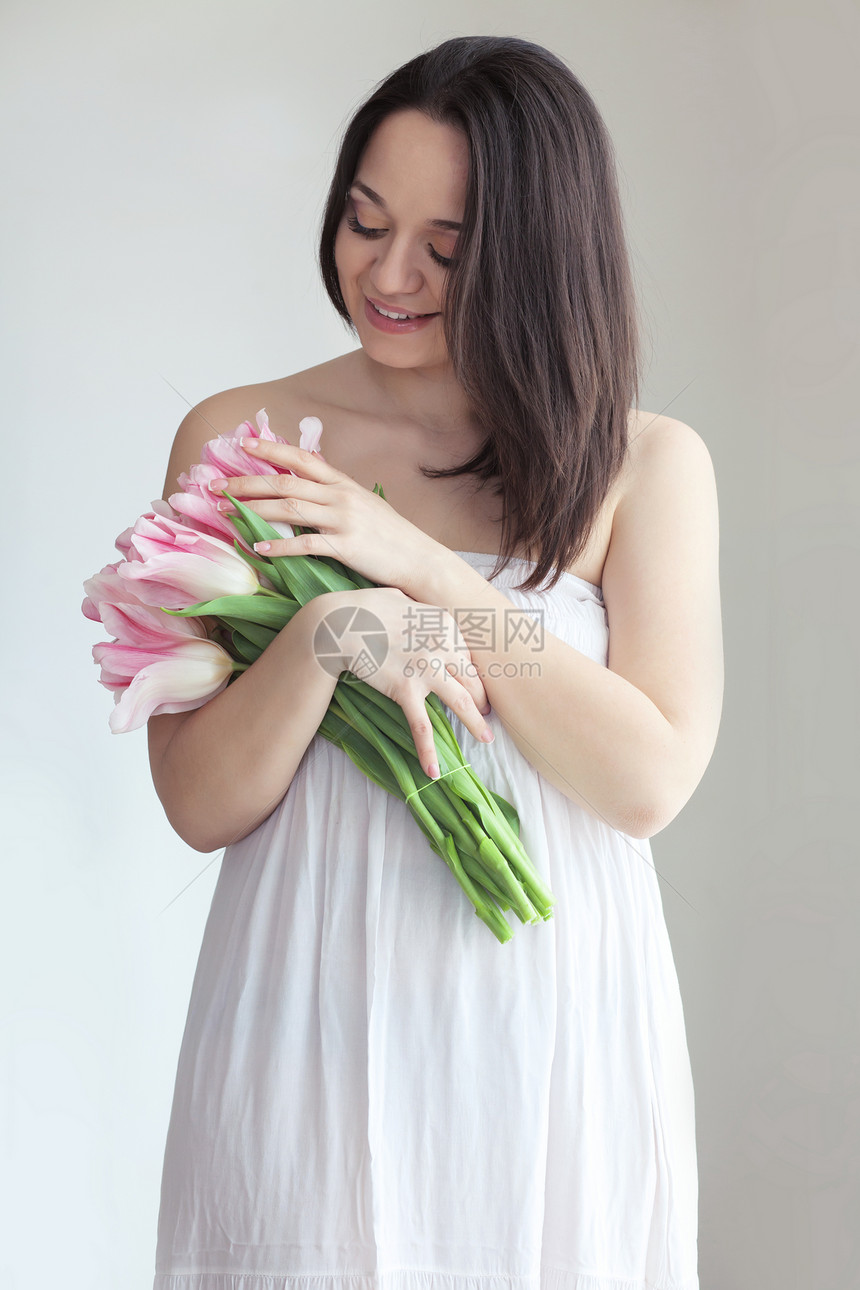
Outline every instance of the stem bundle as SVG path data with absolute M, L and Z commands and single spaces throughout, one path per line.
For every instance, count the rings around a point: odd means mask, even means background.
M 431 692 L 425 701 L 433 729 L 441 777 L 432 780 L 422 770 L 409 725 L 399 704 L 347 671 L 341 674 L 318 733 L 345 752 L 362 773 L 387 792 L 405 802 L 433 851 L 445 861 L 471 902 L 477 915 L 503 944 L 514 934 L 504 913 L 511 909 L 524 924 L 550 919 L 555 898 L 519 841 L 519 818 L 513 805 L 486 788 L 465 760 L 441 700 Z M 260 594 L 224 597 L 175 612 L 185 616 L 215 617 L 222 642 L 243 668 L 253 662 L 306 601 L 328 591 L 377 586 L 332 558 L 313 556 L 255 557 L 237 542 L 235 547 L 271 585 Z M 238 514 L 229 516 L 246 543 L 280 539 L 281 534 L 235 498 L 229 497 Z

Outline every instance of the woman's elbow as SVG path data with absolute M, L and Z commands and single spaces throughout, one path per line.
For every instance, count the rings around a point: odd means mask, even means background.
M 167 794 L 159 793 L 156 785 L 156 790 L 167 820 L 173 830 L 182 841 L 192 849 L 202 854 L 210 854 L 221 849 L 225 845 L 217 830 L 213 828 L 211 818 L 207 820 L 204 813 L 190 812 L 183 808 L 183 803 L 171 802 Z
M 634 808 L 628 811 L 624 826 L 621 831 L 629 837 L 638 840 L 646 840 L 658 833 L 671 821 L 665 817 L 665 812 L 656 806 L 649 803 Z
M 710 759 L 710 752 L 692 758 L 688 757 L 683 758 L 673 774 L 668 773 L 662 777 L 660 785 L 648 794 L 647 801 L 631 813 L 629 836 L 641 839 L 649 839 L 669 826 L 681 812 L 696 790 L 703 777 Z

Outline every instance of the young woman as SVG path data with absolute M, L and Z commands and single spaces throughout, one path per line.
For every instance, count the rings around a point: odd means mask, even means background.
M 315 530 L 272 545 L 272 553 L 334 554 L 380 587 L 319 597 L 304 607 L 249 670 L 200 710 L 150 720 L 151 763 L 158 794 L 177 833 L 202 852 L 227 846 L 205 931 L 178 1068 L 163 1176 L 154 1290 L 678 1290 L 697 1288 L 697 1177 L 693 1092 L 681 1000 L 648 839 L 674 819 L 701 780 L 717 738 L 722 694 L 717 498 L 705 443 L 686 423 L 637 409 L 637 319 L 610 142 L 594 101 L 563 62 L 543 48 L 514 38 L 454 38 L 396 70 L 361 106 L 346 130 L 323 218 L 320 258 L 326 290 L 360 345 L 307 372 L 209 397 L 182 421 L 169 464 L 166 498 L 207 440 L 266 408 L 272 429 L 291 442 L 248 449 L 296 473 L 224 482 L 266 519 Z M 389 652 L 367 681 L 402 704 L 428 775 L 436 758 L 424 700 L 432 690 L 448 705 L 464 753 L 482 779 L 518 807 L 525 847 L 558 898 L 553 917 L 499 946 L 403 808 L 316 733 L 337 681 L 314 655 L 314 633 L 329 612 L 348 605 L 368 610 L 384 625 Z M 298 420 L 312 414 L 323 420 L 322 457 L 296 449 Z

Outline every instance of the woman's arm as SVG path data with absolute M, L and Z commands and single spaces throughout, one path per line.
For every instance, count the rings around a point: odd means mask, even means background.
M 425 600 L 451 611 L 469 643 L 468 613 L 474 608 L 497 615 L 495 636 L 482 626 L 480 638 L 497 641 L 497 649 L 476 644 L 471 654 L 495 713 L 525 757 L 561 792 L 630 837 L 647 838 L 667 827 L 693 793 L 712 756 L 720 721 L 724 676 L 718 558 L 718 508 L 713 466 L 705 442 L 685 423 L 662 417 L 639 437 L 630 483 L 618 505 L 602 578 L 610 631 L 608 668 L 599 664 L 548 631 L 539 653 L 521 641 L 505 645 L 504 614 L 512 602 L 458 557 L 441 558 L 420 590 Z
M 154 784 L 172 827 L 191 847 L 203 852 L 215 850 L 247 835 L 267 817 L 286 793 L 298 766 L 331 701 L 336 681 L 316 660 L 312 647 L 313 633 L 323 608 L 323 596 L 301 608 L 256 662 L 224 690 L 200 708 L 184 713 L 153 716 L 148 723 L 150 761 Z M 219 433 L 232 433 L 247 414 L 247 396 L 240 391 L 228 391 L 205 401 L 185 417 L 175 437 L 164 493 L 165 500 L 177 490 L 177 476 L 200 460 L 201 445 Z
M 157 715 L 149 719 L 149 754 L 154 785 L 172 827 L 189 845 L 200 852 L 210 852 L 245 837 L 271 813 L 287 791 L 298 766 L 330 704 L 337 680 L 325 672 L 314 656 L 312 642 L 322 597 L 301 608 L 254 664 L 223 691 L 198 709 L 186 713 Z

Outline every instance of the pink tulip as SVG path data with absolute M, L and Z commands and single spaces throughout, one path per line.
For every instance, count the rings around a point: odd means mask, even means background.
M 192 466 L 190 472 L 181 474 L 178 481 L 181 492 L 171 495 L 170 504 L 188 525 L 196 530 L 232 543 L 237 540 L 249 551 L 248 544 L 241 538 L 226 513 L 219 512 L 217 506 L 222 499 L 221 495 L 211 492 L 208 485 L 211 480 L 222 476 L 222 470 L 211 465 L 199 464 Z
M 251 595 L 260 590 L 260 584 L 254 571 L 231 546 L 217 538 L 196 531 L 173 519 L 150 513 L 140 517 L 133 527 L 128 560 L 118 565 L 119 577 L 132 583 L 134 592 L 142 603 L 171 609 L 186 608 L 196 603 L 229 595 Z
M 208 486 L 211 480 L 222 476 L 290 474 L 294 472 L 249 457 L 240 446 L 241 438 L 251 437 L 281 443 L 286 442 L 270 430 L 265 409 L 261 409 L 256 415 L 258 430 L 248 421 L 241 423 L 232 434 L 209 441 L 202 450 L 203 461 L 180 476 L 178 481 L 181 491 L 170 496 L 169 505 L 188 525 L 198 531 L 231 542 L 238 541 L 249 551 L 248 545 L 238 534 L 227 514 L 217 509 L 221 496 L 211 492 Z M 322 423 L 317 417 L 306 417 L 300 423 L 300 447 L 319 454 L 318 446 L 322 431 Z M 293 534 L 293 527 L 287 526 L 286 537 Z M 281 532 L 285 525 L 278 525 Z
M 300 434 L 300 447 L 308 451 L 315 452 L 324 460 L 318 446 L 322 434 L 323 426 L 319 418 L 312 416 L 302 418 L 299 424 Z
M 211 480 L 223 476 L 234 478 L 243 475 L 270 475 L 293 472 L 249 457 L 240 446 L 241 438 L 251 437 L 281 443 L 286 442 L 270 430 L 265 409 L 261 409 L 256 415 L 258 430 L 248 421 L 241 423 L 231 435 L 219 437 L 206 443 L 201 453 L 203 461 L 181 475 L 178 481 L 181 491 L 170 496 L 169 505 L 189 526 L 198 531 L 230 542 L 239 541 L 244 548 L 251 550 L 238 534 L 227 514 L 217 509 L 221 496 L 211 492 L 208 486 Z M 306 417 L 300 423 L 300 447 L 322 456 L 318 448 L 323 423 L 316 417 Z M 128 530 L 123 536 L 128 547 L 132 530 Z M 288 536 L 294 532 L 290 526 Z
M 225 688 L 233 672 L 233 663 L 226 651 L 212 641 L 190 638 L 157 648 L 128 646 L 118 641 L 93 646 L 93 659 L 101 668 L 100 682 L 114 692 L 115 705 L 109 724 L 113 733 L 124 733 L 140 727 L 153 715 L 188 711 L 201 706 Z
M 106 567 L 83 584 L 87 594 L 82 606 L 82 613 L 91 620 L 102 623 L 120 643 L 132 646 L 149 646 L 156 649 L 180 639 L 206 638 L 206 631 L 200 619 L 178 617 L 167 613 L 159 607 L 143 604 L 135 595 L 129 581 L 118 574 L 118 563 Z
M 270 430 L 265 408 L 256 413 L 257 429 L 248 421 L 241 423 L 231 436 L 220 435 L 204 444 L 201 454 L 201 463 L 217 468 L 214 477 L 236 478 L 241 476 L 264 475 L 283 473 L 271 463 L 253 458 L 243 451 L 238 442 L 243 438 L 257 438 L 271 442 L 282 443 L 286 442 Z
M 116 549 L 127 559 L 129 557 L 130 541 L 133 530 L 131 526 L 118 536 L 115 542 Z M 170 518 L 177 518 L 169 504 L 160 499 L 156 499 L 151 504 L 151 512 Z
M 103 602 L 101 606 L 101 621 L 110 634 L 121 644 L 129 647 L 159 650 L 190 639 L 205 639 L 207 635 L 203 622 L 198 618 L 187 618 L 170 614 L 161 609 L 141 604 L 115 603 Z
M 250 457 L 240 446 L 241 438 L 255 438 L 277 443 L 288 442 L 270 430 L 265 408 L 256 413 L 257 429 L 248 421 L 242 422 L 230 436 L 221 436 L 206 443 L 201 452 L 202 464 L 214 466 L 217 470 L 210 478 L 222 476 L 232 478 L 247 475 L 262 475 L 294 472 L 282 469 L 262 460 Z M 299 425 L 300 433 L 299 447 L 320 454 L 319 443 L 323 428 L 322 423 L 316 416 L 304 417 Z
M 106 600 L 115 604 L 127 603 L 140 604 L 129 583 L 120 577 L 117 571 L 121 561 L 104 567 L 99 573 L 84 582 L 85 598 L 82 604 L 82 612 L 91 621 L 102 622 L 101 607 Z

